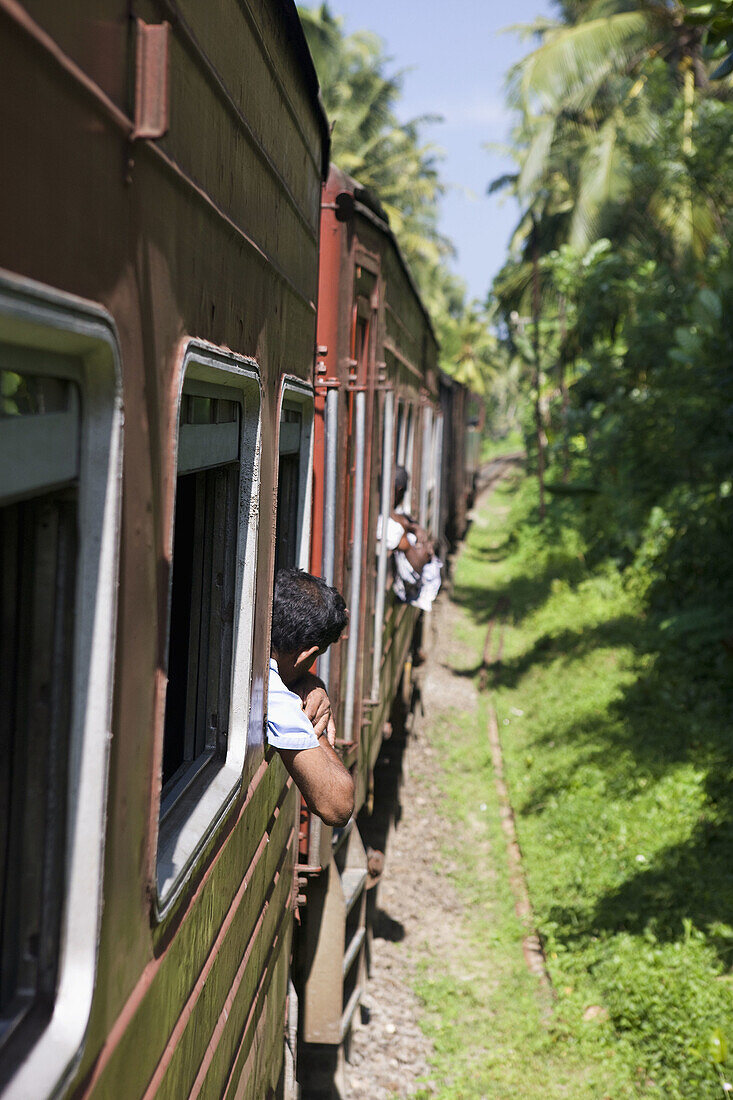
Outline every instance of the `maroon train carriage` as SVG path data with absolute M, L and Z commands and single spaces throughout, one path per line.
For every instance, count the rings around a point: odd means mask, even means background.
M 109 0 L 0 0 L 2 111 L 0 291 L 2 668 L 1 921 L 0 1035 L 3 1094 L 6 1098 L 267 1097 L 287 1089 L 286 1033 L 298 800 L 279 758 L 269 759 L 263 741 L 279 441 L 284 442 L 296 479 L 295 524 L 281 538 L 307 564 L 319 206 L 328 137 L 310 59 L 292 0 L 220 0 L 216 3 Z
M 441 508 L 442 419 L 437 390 L 437 345 L 432 326 L 385 215 L 375 197 L 333 166 L 322 199 L 313 514 L 312 569 L 342 590 L 351 611 L 348 637 L 319 661 L 319 672 L 326 681 L 336 710 L 344 760 L 354 768 L 358 809 L 371 806 L 374 768 L 410 653 L 418 612 L 393 596 L 388 552 L 377 543 L 377 524 L 391 511 L 393 470 L 397 462 L 409 470 L 409 509 L 438 539 Z M 301 838 L 301 876 L 307 887 L 299 937 L 299 984 L 301 1036 L 306 1043 L 337 1047 L 347 1036 L 364 982 L 366 856 L 355 825 L 335 834 L 307 814 Z M 334 944 L 341 948 L 342 960 L 334 957 Z

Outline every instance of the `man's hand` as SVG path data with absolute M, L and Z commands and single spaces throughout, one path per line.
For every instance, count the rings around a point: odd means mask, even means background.
M 336 729 L 329 698 L 322 680 L 310 673 L 306 673 L 292 686 L 292 690 L 302 699 L 304 711 L 311 722 L 318 737 L 325 733 L 328 742 L 332 747 L 335 743 Z

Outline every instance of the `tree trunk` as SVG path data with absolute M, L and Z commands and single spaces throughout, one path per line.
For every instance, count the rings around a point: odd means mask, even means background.
M 558 382 L 561 398 L 561 416 L 563 440 L 563 464 L 562 481 L 567 484 L 569 478 L 569 440 L 568 436 L 569 398 L 565 372 L 565 341 L 567 333 L 566 320 L 566 305 L 565 296 L 561 294 L 559 305 L 560 335 L 560 350 L 558 360 Z
M 533 215 L 533 275 L 532 279 L 534 374 L 533 382 L 534 394 L 534 410 L 537 450 L 537 470 L 539 493 L 539 510 L 540 522 L 545 520 L 545 462 L 544 439 L 540 398 L 541 375 L 540 366 L 540 336 L 539 332 L 540 318 L 539 259 L 538 238 L 538 229 L 536 220 Z

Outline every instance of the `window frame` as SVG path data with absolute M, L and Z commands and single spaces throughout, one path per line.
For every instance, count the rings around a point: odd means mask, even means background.
M 308 571 L 310 566 L 314 436 L 315 401 L 313 387 L 296 376 L 284 375 L 282 379 L 278 404 L 277 431 L 277 453 L 279 469 L 282 417 L 285 406 L 296 407 L 302 414 L 301 427 L 302 434 L 299 454 L 300 460 L 300 471 L 298 493 L 298 546 L 295 557 L 297 567 Z M 276 488 L 276 508 L 279 498 L 279 476 Z
M 252 694 L 253 645 L 255 624 L 255 599 L 258 547 L 262 413 L 262 384 L 257 361 L 199 340 L 187 339 L 179 349 L 178 385 L 172 420 L 171 502 L 167 536 L 169 562 L 166 660 L 163 690 L 163 703 L 159 710 L 157 741 L 161 761 L 164 741 L 165 704 L 172 595 L 175 503 L 179 472 L 181 405 L 188 381 L 228 392 L 240 404 L 238 509 L 234 555 L 234 589 L 231 666 L 226 751 L 222 759 L 191 762 L 190 774 L 178 782 L 174 800 L 163 798 L 160 784 L 154 879 L 155 917 L 158 922 L 166 919 L 200 864 L 211 839 L 223 823 L 242 786 L 245 761 L 250 743 L 250 702 Z
M 31 355 L 49 353 L 66 360 L 69 377 L 79 388 L 78 532 L 72 650 L 72 675 L 65 810 L 64 881 L 55 996 L 51 1014 L 8 1081 L 4 1095 L 9 1100 L 30 1095 L 46 1095 L 56 1091 L 69 1076 L 80 1053 L 89 1020 L 95 983 L 101 918 L 107 782 L 112 721 L 122 472 L 123 420 L 121 363 L 118 336 L 112 316 L 98 305 L 28 279 L 2 271 L 0 275 L 0 340 L 27 351 L 29 373 L 48 374 L 48 368 L 31 371 Z M 36 485 L 16 494 L 16 499 L 31 498 L 52 488 Z M 10 503 L 11 494 L 3 494 L 3 505 Z
M 399 395 L 395 414 L 394 465 L 401 466 L 407 471 L 408 477 L 407 487 L 398 507 L 408 514 L 412 513 L 412 501 L 414 477 L 414 459 L 416 424 L 418 416 L 418 407 L 415 402 L 411 400 L 409 395 Z

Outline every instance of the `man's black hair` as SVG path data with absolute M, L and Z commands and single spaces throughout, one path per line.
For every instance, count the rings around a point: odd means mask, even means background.
M 278 571 L 275 578 L 272 623 L 271 645 L 274 650 L 281 653 L 299 653 L 316 644 L 320 650 L 338 640 L 348 621 L 348 614 L 345 601 L 337 589 L 326 584 L 324 580 L 299 569 L 286 568 Z
M 394 486 L 395 492 L 404 495 L 408 484 L 409 476 L 405 467 L 397 465 L 394 472 Z

